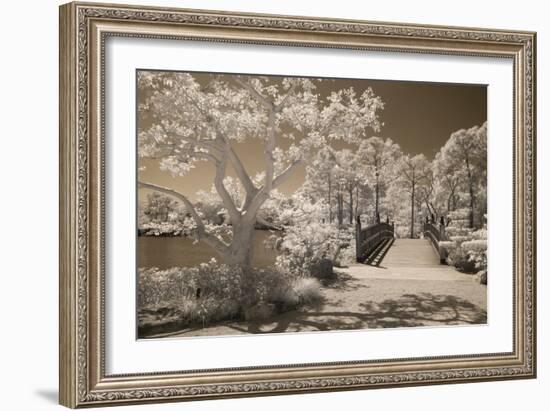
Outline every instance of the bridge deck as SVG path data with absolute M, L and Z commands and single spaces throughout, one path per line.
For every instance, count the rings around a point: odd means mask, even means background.
M 438 256 L 428 239 L 396 239 L 383 259 L 378 268 L 363 264 L 354 264 L 349 266 L 345 271 L 357 278 L 371 278 L 423 280 L 430 280 L 471 281 L 471 276 L 460 273 L 450 266 L 440 264 Z
M 426 239 L 397 239 L 389 250 L 387 254 L 382 261 L 382 265 L 386 267 L 403 266 L 440 266 L 439 258 L 430 242 Z

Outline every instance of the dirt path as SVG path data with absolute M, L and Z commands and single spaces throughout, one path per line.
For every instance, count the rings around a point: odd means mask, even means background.
M 459 273 L 451 267 L 441 266 L 426 240 L 398 240 L 391 248 L 380 267 L 374 267 L 358 264 L 337 270 L 337 279 L 323 286 L 324 302 L 318 306 L 285 313 L 263 322 L 231 322 L 199 329 L 192 329 L 156 336 L 202 336 L 253 333 L 264 333 L 353 329 L 451 325 L 464 324 L 484 324 L 487 320 L 487 291 L 486 286 L 474 282 L 471 275 Z M 415 268 L 410 266 L 409 258 L 413 258 L 416 262 Z M 424 253 L 426 258 L 420 258 L 419 252 Z M 426 264 L 417 264 L 423 260 Z M 410 243 L 414 241 L 423 243 Z

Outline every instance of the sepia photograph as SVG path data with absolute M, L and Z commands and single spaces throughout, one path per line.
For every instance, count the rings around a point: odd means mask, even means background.
M 487 220 L 487 85 L 364 79 L 303 77 L 137 69 L 136 78 L 137 178 L 136 214 L 137 338 L 202 337 L 231 335 L 481 325 L 487 324 Z

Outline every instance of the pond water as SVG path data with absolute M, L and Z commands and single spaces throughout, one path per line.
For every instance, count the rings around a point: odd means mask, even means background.
M 137 240 L 137 259 L 138 267 L 142 268 L 151 267 L 157 267 L 160 269 L 165 269 L 177 266 L 191 267 L 208 261 L 214 257 L 220 261 L 219 256 L 207 245 L 201 242 L 193 244 L 193 240 L 187 237 L 168 237 L 140 236 Z M 273 233 L 263 230 L 256 230 L 254 237 L 253 266 L 262 267 L 273 265 L 277 255 L 276 251 L 266 247 L 263 242 Z

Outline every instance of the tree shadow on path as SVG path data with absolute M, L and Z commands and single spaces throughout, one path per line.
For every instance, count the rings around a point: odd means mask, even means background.
M 321 281 L 324 288 L 334 290 L 347 292 L 370 287 L 364 284 L 359 280 L 355 277 L 349 274 L 345 273 L 339 272 L 335 278 L 331 279 L 325 279 Z
M 306 331 L 350 330 L 355 329 L 378 328 L 391 328 L 429 326 L 472 324 L 487 324 L 487 311 L 464 299 L 449 295 L 436 295 L 429 293 L 418 294 L 405 294 L 396 299 L 388 299 L 381 302 L 367 301 L 359 304 L 359 310 L 349 311 L 324 311 L 317 309 L 306 311 L 293 311 L 282 314 L 272 319 L 247 323 L 230 324 L 229 327 L 241 332 L 254 334 L 261 333 L 272 333 Z

